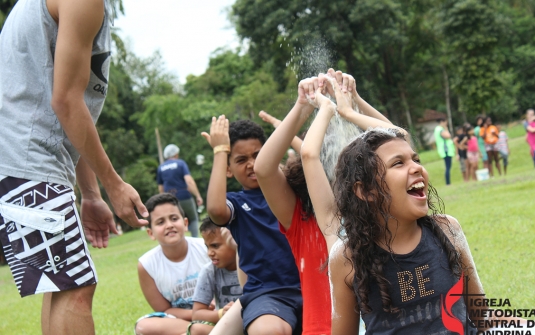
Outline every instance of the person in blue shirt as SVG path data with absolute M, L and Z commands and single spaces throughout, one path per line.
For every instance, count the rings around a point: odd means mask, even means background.
M 268 205 L 260 188 L 253 168 L 256 158 L 266 139 L 261 127 L 250 120 L 241 120 L 231 123 L 222 115 L 218 118 L 213 117 L 210 134 L 202 133 L 214 150 L 214 162 L 207 197 L 207 210 L 211 219 L 215 224 L 228 227 L 238 246 L 239 267 L 248 277 L 243 289 L 243 296 L 238 300 L 242 307 L 243 329 L 246 334 L 256 335 L 263 334 L 301 334 L 302 298 L 298 271 L 289 245 L 284 235 L 280 232 L 278 222 Z M 243 191 L 226 193 L 226 177 L 234 177 L 243 187 Z M 233 333 L 233 329 L 225 328 L 225 334 Z M 218 323 L 212 332 L 217 333 Z M 237 302 L 233 307 L 240 306 Z
M 189 225 L 188 229 L 193 237 L 199 237 L 198 226 L 198 221 L 197 206 L 203 205 L 203 200 L 196 184 L 190 173 L 189 169 L 185 161 L 179 158 L 180 149 L 174 144 L 170 144 L 165 147 L 163 155 L 166 161 L 158 167 L 157 174 L 157 178 L 159 193 L 171 193 L 179 199 L 180 205 L 189 221 Z M 193 194 L 197 200 L 193 201 L 192 194 Z

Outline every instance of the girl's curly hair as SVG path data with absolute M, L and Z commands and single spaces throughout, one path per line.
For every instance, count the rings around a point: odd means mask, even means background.
M 382 160 L 377 156 L 376 151 L 381 145 L 394 140 L 405 140 L 404 136 L 399 130 L 376 128 L 367 131 L 359 136 L 343 150 L 339 157 L 335 172 L 334 193 L 337 206 L 337 215 L 342 223 L 338 233 L 339 237 L 345 240 L 345 256 L 351 263 L 354 270 L 354 277 L 350 286 L 356 295 L 358 302 L 358 309 L 363 313 L 372 312 L 369 303 L 369 290 L 371 281 L 375 280 L 379 287 L 383 310 L 387 312 L 397 312 L 398 308 L 393 306 L 390 294 L 390 284 L 384 275 L 384 266 L 389 258 L 393 258 L 393 252 L 391 248 L 393 234 L 387 226 L 378 223 L 378 218 L 385 222 L 392 218 L 390 214 L 391 197 L 385 179 L 386 166 Z M 443 249 L 446 253 L 451 271 L 458 277 L 461 273 L 461 265 L 460 258 L 456 250 L 434 218 L 439 212 L 443 212 L 443 203 L 434 188 L 429 184 L 428 197 L 428 205 L 432 215 L 427 215 L 417 220 L 419 225 L 428 227 L 438 239 Z M 388 253 L 380 252 L 377 241 L 382 241 L 389 249 Z M 356 182 L 359 182 L 361 197 L 355 195 Z M 436 201 L 438 209 L 434 206 Z
M 301 156 L 297 155 L 294 159 L 289 159 L 283 169 L 287 182 L 294 192 L 296 196 L 300 199 L 302 206 L 302 214 L 303 220 L 314 214 L 312 203 L 308 191 L 307 186 L 302 164 Z

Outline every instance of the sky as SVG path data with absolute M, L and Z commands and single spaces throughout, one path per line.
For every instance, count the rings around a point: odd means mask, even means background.
M 125 14 L 120 16 L 115 22 L 114 26 L 120 29 L 119 35 L 125 40 L 136 55 L 142 57 L 151 56 L 156 50 L 160 50 L 169 71 L 177 75 L 180 82 L 184 83 L 188 74 L 199 75 L 203 74 L 208 66 L 210 54 L 219 47 L 229 46 L 233 48 L 239 45 L 239 40 L 227 17 L 226 11 L 236 0 L 123 0 Z

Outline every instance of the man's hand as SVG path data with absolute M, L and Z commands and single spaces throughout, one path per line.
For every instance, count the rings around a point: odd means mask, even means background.
M 101 199 L 87 200 L 82 198 L 81 205 L 81 217 L 82 223 L 86 237 L 92 245 L 94 247 L 99 248 L 103 248 L 107 247 L 109 238 L 109 231 L 118 234 L 115 223 L 113 219 L 113 214 L 106 203 Z
M 203 200 L 201 196 L 200 195 L 196 197 L 196 202 L 197 206 L 201 206 L 203 204 Z
M 115 214 L 125 221 L 129 226 L 136 228 L 147 225 L 148 221 L 143 219 L 139 219 L 136 214 L 135 210 L 136 208 L 142 217 L 148 217 L 148 212 L 141 200 L 136 190 L 130 185 L 122 181 L 121 181 L 118 187 L 105 188 L 114 210 Z
M 213 148 L 220 145 L 228 145 L 230 148 L 229 127 L 229 120 L 225 118 L 225 115 L 220 115 L 219 118 L 212 117 L 212 123 L 210 129 L 210 134 L 203 132 L 201 134 Z

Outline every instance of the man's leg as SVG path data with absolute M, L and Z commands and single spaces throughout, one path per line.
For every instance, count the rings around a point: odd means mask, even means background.
M 52 297 L 52 293 L 44 293 L 43 296 L 42 308 L 41 313 L 41 322 L 42 334 L 45 335 L 49 335 L 50 333 L 49 325 L 50 317 L 50 306 Z
M 199 236 L 198 225 L 198 215 L 196 205 L 194 199 L 190 197 L 189 199 L 185 200 L 180 200 L 180 205 L 183 209 L 189 222 L 188 226 L 188 230 L 191 232 L 191 236 L 193 237 L 197 237 Z
M 448 156 L 446 156 L 445 158 L 444 156 L 445 166 L 445 179 L 446 185 L 450 185 L 450 173 L 452 162 L 452 157 Z
M 46 317 L 46 309 L 49 309 L 49 320 L 42 319 L 42 324 L 43 334 L 48 335 L 65 335 L 69 334 L 90 335 L 95 334 L 94 325 L 92 315 L 92 302 L 96 286 L 96 284 L 59 292 L 49 293 L 50 299 L 46 295 L 43 301 L 42 317 Z M 48 322 L 48 333 L 45 327 Z M 46 303 L 50 300 L 49 307 Z

